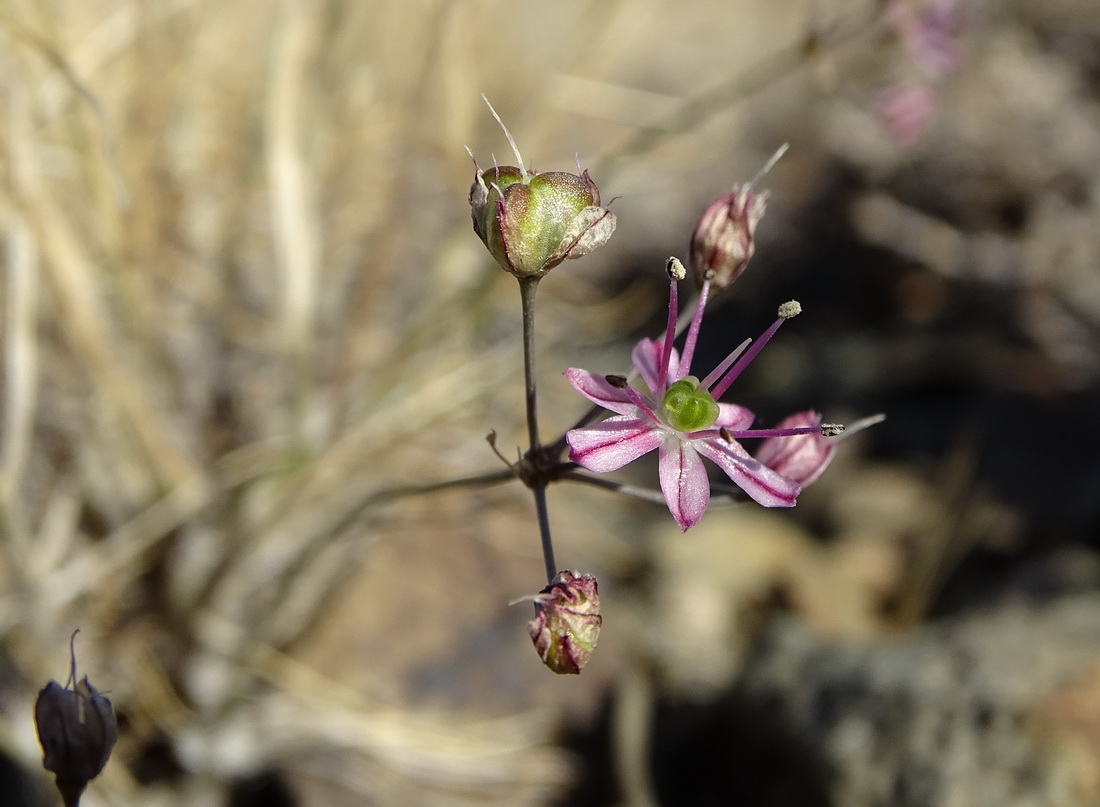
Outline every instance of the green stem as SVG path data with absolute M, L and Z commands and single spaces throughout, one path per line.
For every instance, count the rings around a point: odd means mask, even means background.
M 527 457 L 535 457 L 541 447 L 537 411 L 537 389 L 535 363 L 534 327 L 535 309 L 535 297 L 540 277 L 529 277 L 519 279 L 521 293 L 522 311 L 526 414 L 530 447 Z M 542 548 L 548 583 L 552 581 L 557 571 L 554 555 L 545 490 L 546 480 L 537 476 L 530 485 L 534 496 Z
M 520 285 L 522 305 L 526 414 L 530 447 L 532 454 L 541 447 L 540 442 L 537 412 L 537 394 L 535 372 L 534 320 L 535 314 L 535 296 L 540 278 L 536 277 L 520 278 Z

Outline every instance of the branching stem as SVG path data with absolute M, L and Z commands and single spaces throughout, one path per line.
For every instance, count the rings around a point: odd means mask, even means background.
M 527 457 L 535 457 L 541 448 L 537 410 L 537 384 L 536 380 L 534 327 L 535 319 L 535 299 L 539 277 L 520 278 L 522 311 L 526 414 L 530 447 Z M 529 484 L 534 497 L 539 527 L 542 548 L 548 583 L 552 581 L 557 572 L 553 548 L 546 497 L 546 480 L 540 476 Z

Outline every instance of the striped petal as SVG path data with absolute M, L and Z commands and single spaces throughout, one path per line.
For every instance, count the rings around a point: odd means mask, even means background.
M 659 465 L 660 484 L 669 510 L 683 532 L 695 525 L 703 515 L 709 502 L 710 492 L 709 480 L 701 459 L 692 445 L 676 436 L 670 436 L 661 446 Z
M 663 438 L 662 431 L 649 421 L 632 417 L 611 417 L 597 425 L 570 430 L 565 437 L 570 446 L 570 459 L 590 471 L 597 473 L 603 473 L 615 470 L 659 447 Z
M 766 507 L 790 507 L 795 505 L 800 488 L 798 484 L 751 457 L 738 442 L 715 438 L 693 441 L 695 449 L 716 464 L 753 500 Z

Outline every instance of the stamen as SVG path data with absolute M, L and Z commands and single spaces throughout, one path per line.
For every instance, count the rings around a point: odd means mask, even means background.
M 778 310 L 778 316 L 785 319 L 789 319 L 801 314 L 801 304 L 794 300 L 791 300 L 781 305 Z
M 710 283 L 705 281 L 702 287 L 694 315 L 688 331 L 681 358 L 680 365 L 681 371 L 685 373 L 689 371 L 701 324 L 703 314 L 709 294 Z
M 649 417 L 655 421 L 661 421 L 651 402 L 635 388 L 627 386 L 624 389 L 631 403 L 636 406 Z
M 613 387 L 619 389 L 625 389 L 628 385 L 628 380 L 625 376 L 619 375 L 606 375 L 605 380 Z
M 715 383 L 730 366 L 746 349 L 751 343 L 752 339 L 746 339 L 724 359 L 712 371 L 701 383 L 700 387 L 710 392 L 711 385 Z
M 667 390 L 669 364 L 675 336 L 678 313 L 678 299 L 677 280 L 672 274 L 674 267 L 673 262 L 676 258 L 670 258 L 666 264 L 666 270 L 670 275 L 670 284 L 669 307 L 665 338 L 662 347 L 661 357 L 658 368 L 657 389 L 653 392 L 659 397 Z
M 758 354 L 786 320 L 800 313 L 801 308 L 797 301 L 791 301 L 779 306 L 779 317 L 733 366 L 717 385 L 709 391 L 716 401 L 729 387 Z
M 822 424 L 820 428 L 821 434 L 827 437 L 837 437 L 845 431 L 845 426 L 842 424 Z
M 823 426 L 809 426 L 805 427 L 799 427 L 764 429 L 756 429 L 740 430 L 731 432 L 733 439 L 781 437 L 788 437 L 809 434 L 824 434 Z M 844 427 L 839 427 L 842 431 Z

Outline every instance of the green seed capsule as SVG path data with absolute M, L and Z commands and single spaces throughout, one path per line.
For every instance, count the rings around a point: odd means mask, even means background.
M 666 392 L 662 404 L 665 421 L 673 428 L 682 432 L 692 432 L 708 429 L 717 421 L 720 411 L 718 405 L 707 391 L 699 388 L 699 379 L 689 376 L 673 383 Z

